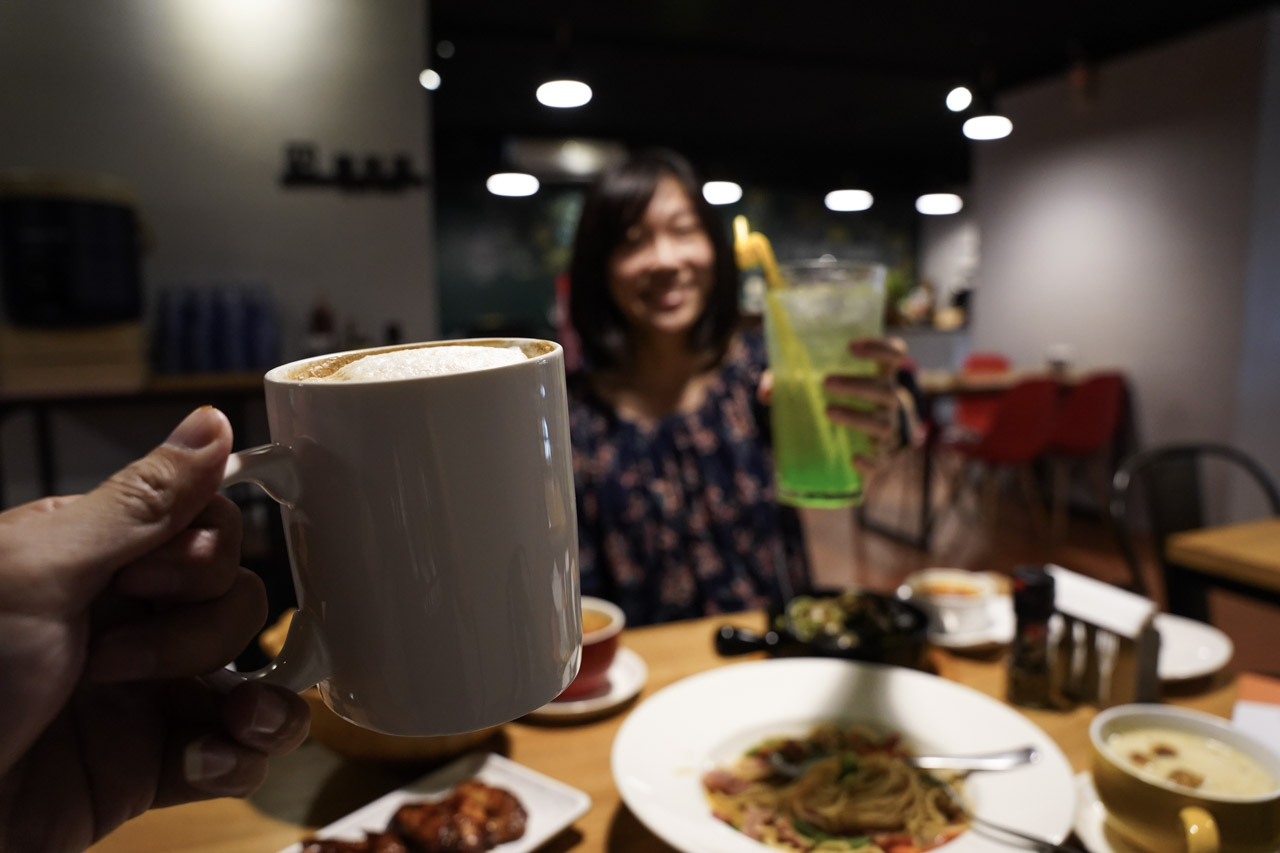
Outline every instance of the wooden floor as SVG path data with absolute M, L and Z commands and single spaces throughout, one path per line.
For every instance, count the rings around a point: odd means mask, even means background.
M 1025 500 L 1012 485 L 1003 490 L 995 524 L 985 528 L 978 517 L 977 500 L 965 491 L 958 505 L 939 512 L 928 552 L 860 527 L 839 510 L 805 514 L 806 527 L 817 534 L 812 541 L 816 580 L 821 584 L 861 586 L 883 591 L 893 591 L 911 572 L 932 566 L 958 567 L 1009 574 L 1017 565 L 1053 563 L 1108 582 L 1127 585 L 1132 577 L 1109 524 L 1089 512 L 1070 514 L 1063 542 L 1054 548 L 1037 532 Z M 1280 644 L 1280 609 L 1228 593 L 1214 592 L 1211 598 L 1212 622 L 1230 636 L 1236 648 L 1231 669 L 1280 675 L 1280 658 L 1274 651 Z M 878 477 L 868 497 L 867 510 L 876 521 L 914 531 L 919 498 L 918 475 L 906 461 Z M 1144 576 L 1155 599 L 1160 603 L 1164 596 L 1158 569 L 1150 554 L 1144 556 Z M 934 493 L 935 505 L 949 504 L 940 484 Z M 853 562 L 845 557 L 852 550 Z

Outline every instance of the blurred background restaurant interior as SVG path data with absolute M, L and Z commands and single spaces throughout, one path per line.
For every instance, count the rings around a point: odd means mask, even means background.
M 585 184 L 599 167 L 632 147 L 667 145 L 689 156 L 708 179 L 738 183 L 742 197 L 721 209 L 770 236 L 781 261 L 831 254 L 890 266 L 890 323 L 922 370 L 955 371 L 970 352 L 1000 352 L 1017 368 L 1106 368 L 1123 373 L 1128 389 L 1126 432 L 1112 454 L 1191 439 L 1234 445 L 1280 473 L 1280 7 L 1242 0 L 1030 4 L 971 0 L 950 3 L 728 2 L 613 4 L 547 0 L 416 3 L 384 0 L 119 0 L 110 4 L 11 0 L 0 5 L 0 290 L 0 471 L 4 505 L 86 489 L 156 443 L 195 402 L 221 401 L 236 417 L 239 446 L 266 441 L 260 368 L 314 352 L 400 340 L 495 333 L 561 336 L 556 278 L 564 271 Z M 918 554 L 863 536 L 858 550 L 874 583 L 878 558 L 899 571 L 964 558 L 941 539 Z M 546 108 L 534 98 L 541 81 L 570 77 L 589 83 L 594 97 L 580 108 Z M 1097 527 L 1097 503 L 1084 480 L 1075 487 L 1067 545 Z M 965 119 L 992 110 L 1013 121 L 1007 138 L 974 142 L 961 133 Z M 499 171 L 534 174 L 540 189 L 525 198 L 493 195 L 485 181 Z M 875 200 L 866 211 L 829 211 L 823 198 L 834 189 L 865 189 Z M 950 216 L 917 213 L 918 195 L 954 192 L 963 206 Z M 1259 508 L 1226 486 L 1216 512 L 1247 517 Z M 951 112 L 943 101 L 960 84 L 976 95 L 968 110 Z M 1097 549 L 1118 564 L 1114 545 L 1099 533 Z M 749 311 L 756 282 L 744 276 L 744 304 Z M 1058 552 L 1012 550 L 1006 560 Z

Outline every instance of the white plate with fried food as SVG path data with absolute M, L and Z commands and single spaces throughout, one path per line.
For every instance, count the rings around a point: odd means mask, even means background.
M 592 806 L 588 794 L 493 753 L 473 753 L 386 795 L 318 830 L 315 834 L 278 852 L 283 853 L 394 853 L 421 848 L 405 844 L 399 836 L 405 832 L 429 832 L 434 840 L 443 837 L 462 836 L 473 830 L 498 834 L 487 848 L 503 853 L 525 853 L 532 851 L 570 825 Z M 446 803 L 457 807 L 447 810 L 429 805 Z

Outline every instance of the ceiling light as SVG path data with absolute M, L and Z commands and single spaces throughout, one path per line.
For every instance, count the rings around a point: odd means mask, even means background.
M 959 86 L 952 89 L 948 94 L 946 98 L 946 105 L 948 109 L 954 112 L 960 112 L 968 108 L 973 100 L 972 92 L 967 88 L 963 86 Z
M 741 199 L 743 194 L 741 186 L 736 183 L 727 181 L 709 181 L 703 184 L 702 191 L 704 199 L 712 205 L 722 205 L 735 203 Z
M 418 79 L 423 88 L 433 91 L 439 88 L 441 82 L 441 78 L 438 72 L 430 68 L 427 68 L 421 71 Z
M 963 208 L 963 202 L 960 196 L 952 193 L 933 193 L 919 196 L 916 201 L 916 208 L 919 213 L 930 215 L 945 215 L 957 213 Z
M 850 189 L 843 189 L 830 192 L 825 196 L 824 203 L 829 210 L 841 212 L 867 210 L 872 206 L 873 200 L 872 194 L 864 190 Z
M 990 114 L 976 116 L 964 121 L 963 132 L 966 137 L 973 140 L 991 140 L 1003 138 L 1010 134 L 1013 126 L 1010 119 L 1001 115 Z
M 589 102 L 592 96 L 592 90 L 586 83 L 576 80 L 553 80 L 541 84 L 536 91 L 537 100 L 545 106 L 557 108 L 570 108 L 582 106 Z
M 490 176 L 486 182 L 486 188 L 494 195 L 509 197 L 518 197 L 531 196 L 539 190 L 539 181 L 532 175 L 524 173 L 497 173 Z

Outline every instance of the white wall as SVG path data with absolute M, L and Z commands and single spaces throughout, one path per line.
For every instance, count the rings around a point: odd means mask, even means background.
M 5 0 L 0 10 L 0 168 L 112 174 L 134 185 L 156 242 L 143 270 L 148 290 L 170 283 L 253 280 L 268 282 L 283 309 L 284 357 L 298 355 L 307 311 L 319 293 L 328 295 L 341 322 L 352 321 L 367 335 L 379 336 L 386 321 L 397 320 L 409 339 L 432 337 L 437 331 L 429 194 L 420 189 L 394 195 L 280 188 L 285 142 L 301 139 L 318 143 L 326 169 L 334 153 L 409 155 L 420 172 L 429 166 L 427 96 L 417 83 L 427 44 L 423 3 L 352 0 L 115 0 L 106 4 L 61 0 Z M 132 411 L 56 418 L 62 491 L 84 488 L 163 435 L 176 413 L 167 411 L 145 424 Z M 10 500 L 30 497 L 28 425 L 14 419 L 0 430 Z
M 1266 152 L 1259 147 L 1259 108 L 1268 17 L 1259 15 L 1099 68 L 1096 101 L 1082 107 L 1064 77 L 1011 94 L 1000 102 L 1016 128 L 1006 140 L 976 144 L 972 205 L 982 238 L 972 338 L 973 348 L 1004 350 L 1022 364 L 1041 364 L 1047 344 L 1071 344 L 1081 365 L 1121 367 L 1130 375 L 1136 390 L 1140 435 L 1146 445 L 1189 439 L 1239 440 L 1279 472 L 1280 432 L 1276 430 L 1276 290 L 1280 264 L 1272 238 L 1277 220 L 1276 165 L 1280 147 L 1270 136 Z
M 1259 123 L 1259 135 L 1252 201 L 1252 215 L 1246 271 L 1245 316 L 1242 333 L 1241 362 L 1237 392 L 1238 405 L 1234 442 L 1254 454 L 1260 463 L 1280 480 L 1280 9 L 1272 9 L 1268 19 L 1266 62 L 1262 77 Z
M 954 292 L 971 284 L 980 259 L 980 232 L 971 210 L 966 208 L 954 215 L 920 215 L 919 276 L 932 282 L 938 289 L 939 305 L 949 305 Z

